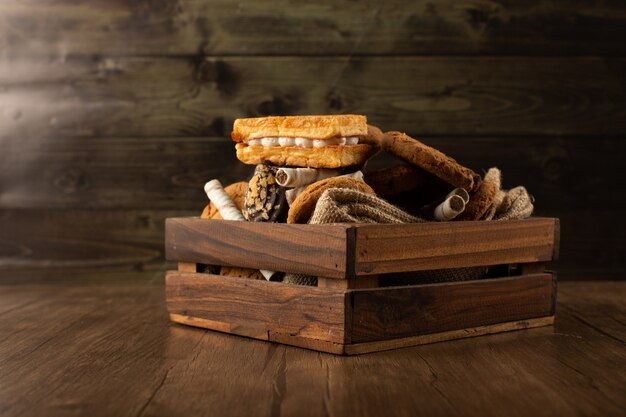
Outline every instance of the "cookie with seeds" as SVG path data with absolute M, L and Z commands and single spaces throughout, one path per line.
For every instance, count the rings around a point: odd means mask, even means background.
M 279 168 L 268 164 L 260 164 L 256 166 L 255 171 L 248 184 L 244 199 L 243 216 L 247 221 L 260 222 L 282 222 L 286 218 L 288 211 L 288 203 L 285 195 L 286 189 L 278 184 L 276 180 L 276 174 Z

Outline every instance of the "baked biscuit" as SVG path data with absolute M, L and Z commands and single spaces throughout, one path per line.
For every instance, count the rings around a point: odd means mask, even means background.
M 248 187 L 248 182 L 242 181 L 231 184 L 223 189 L 233 201 L 238 209 L 242 210 L 244 206 L 244 197 Z M 213 203 L 208 203 L 205 207 L 200 217 L 204 219 L 222 219 L 222 217 L 217 209 Z
M 498 185 L 489 179 L 483 179 L 475 192 L 471 193 L 469 201 L 465 206 L 465 210 L 453 219 L 455 220 L 480 220 L 494 203 L 499 189 Z
M 383 142 L 383 149 L 388 152 L 434 175 L 454 187 L 463 188 L 469 191 L 476 190 L 480 182 L 480 176 L 471 170 L 457 163 L 454 159 L 435 149 L 420 142 L 401 132 L 392 131 L 386 132 Z
M 306 223 L 312 215 L 318 200 L 324 191 L 331 188 L 344 188 L 355 189 L 370 194 L 375 195 L 374 190 L 364 182 L 352 178 L 341 176 L 324 179 L 308 186 L 294 201 L 291 205 L 288 214 L 287 223 Z
M 367 120 L 364 115 L 322 115 L 300 116 L 273 116 L 254 118 L 236 119 L 233 126 L 232 139 L 238 142 L 263 137 L 300 137 L 324 140 L 339 136 L 347 137 L 352 136 L 365 136 L 367 132 Z
M 237 277 L 251 279 L 261 280 L 265 280 L 264 276 L 261 273 L 258 269 L 242 268 L 238 267 L 222 266 L 219 274 L 223 276 Z
M 278 166 L 287 166 L 317 168 L 327 168 L 331 169 L 343 167 L 356 166 L 361 166 L 372 156 L 377 153 L 379 149 L 377 146 L 369 144 L 363 144 L 339 146 L 325 146 L 320 148 L 278 147 L 248 146 L 239 142 L 236 146 L 237 157 L 242 163 L 256 165 L 266 161 Z
M 366 117 L 359 115 L 325 115 L 323 116 L 276 116 L 235 120 L 231 137 L 236 143 L 237 158 L 244 163 L 257 165 L 263 162 L 268 162 L 278 166 L 286 166 L 320 168 L 333 168 L 361 166 L 379 150 L 382 133 L 379 129 L 367 125 Z

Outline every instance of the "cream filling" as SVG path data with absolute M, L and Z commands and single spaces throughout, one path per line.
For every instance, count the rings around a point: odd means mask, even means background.
M 325 140 L 312 139 L 300 137 L 267 137 L 244 140 L 244 143 L 250 146 L 277 147 L 291 147 L 314 148 L 318 148 L 326 146 L 340 146 L 355 145 L 359 143 L 359 136 L 351 136 L 349 137 L 336 137 Z

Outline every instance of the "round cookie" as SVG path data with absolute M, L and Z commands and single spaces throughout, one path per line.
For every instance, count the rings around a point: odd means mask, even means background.
M 219 274 L 222 276 L 238 277 L 243 278 L 259 280 L 265 280 L 264 276 L 261 273 L 258 269 L 242 268 L 236 267 L 222 266 Z
M 462 166 L 452 158 L 439 151 L 420 142 L 401 132 L 392 131 L 385 133 L 383 140 L 383 149 L 388 152 L 430 173 L 451 185 L 455 187 L 464 188 L 469 191 L 476 190 L 480 182 L 480 176 L 468 168 Z
M 312 215 L 318 200 L 324 191 L 331 188 L 344 188 L 355 189 L 370 194 L 375 195 L 374 190 L 364 182 L 349 177 L 339 176 L 325 179 L 314 183 L 310 185 L 294 200 L 289 209 L 287 223 L 306 223 Z
M 248 221 L 259 222 L 279 222 L 283 221 L 287 214 L 288 208 L 287 200 L 285 195 L 286 189 L 278 184 L 275 176 L 279 168 L 268 164 L 260 164 L 256 166 L 254 174 L 248 184 L 244 199 L 243 217 Z
M 498 185 L 488 179 L 483 179 L 475 192 L 470 195 L 470 201 L 465 205 L 465 210 L 453 220 L 463 220 L 468 221 L 481 219 L 494 202 L 499 189 Z
M 242 211 L 244 204 L 244 196 L 246 191 L 248 187 L 248 182 L 242 181 L 231 184 L 224 188 L 224 190 L 228 196 L 232 199 L 238 209 Z M 217 209 L 213 203 L 208 203 L 205 207 L 200 217 L 204 219 L 222 219 L 222 217 Z

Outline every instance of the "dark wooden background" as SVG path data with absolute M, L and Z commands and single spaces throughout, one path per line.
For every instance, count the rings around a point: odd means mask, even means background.
M 0 282 L 105 279 L 120 282 L 161 282 L 163 278 L 163 225 L 165 217 L 197 215 L 205 204 L 202 184 L 215 176 L 226 183 L 244 178 L 251 170 L 237 162 L 229 135 L 234 118 L 272 114 L 362 113 L 382 129 L 407 131 L 480 172 L 493 165 L 502 168 L 506 187 L 524 184 L 536 198 L 536 214 L 562 218 L 561 260 L 557 266 L 561 279 L 624 279 L 626 209 L 623 187 L 626 144 L 626 6 L 623 1 L 438 1 L 334 2 L 166 0 L 25 0 L 0 2 Z M 374 167 L 390 161 L 376 159 Z

